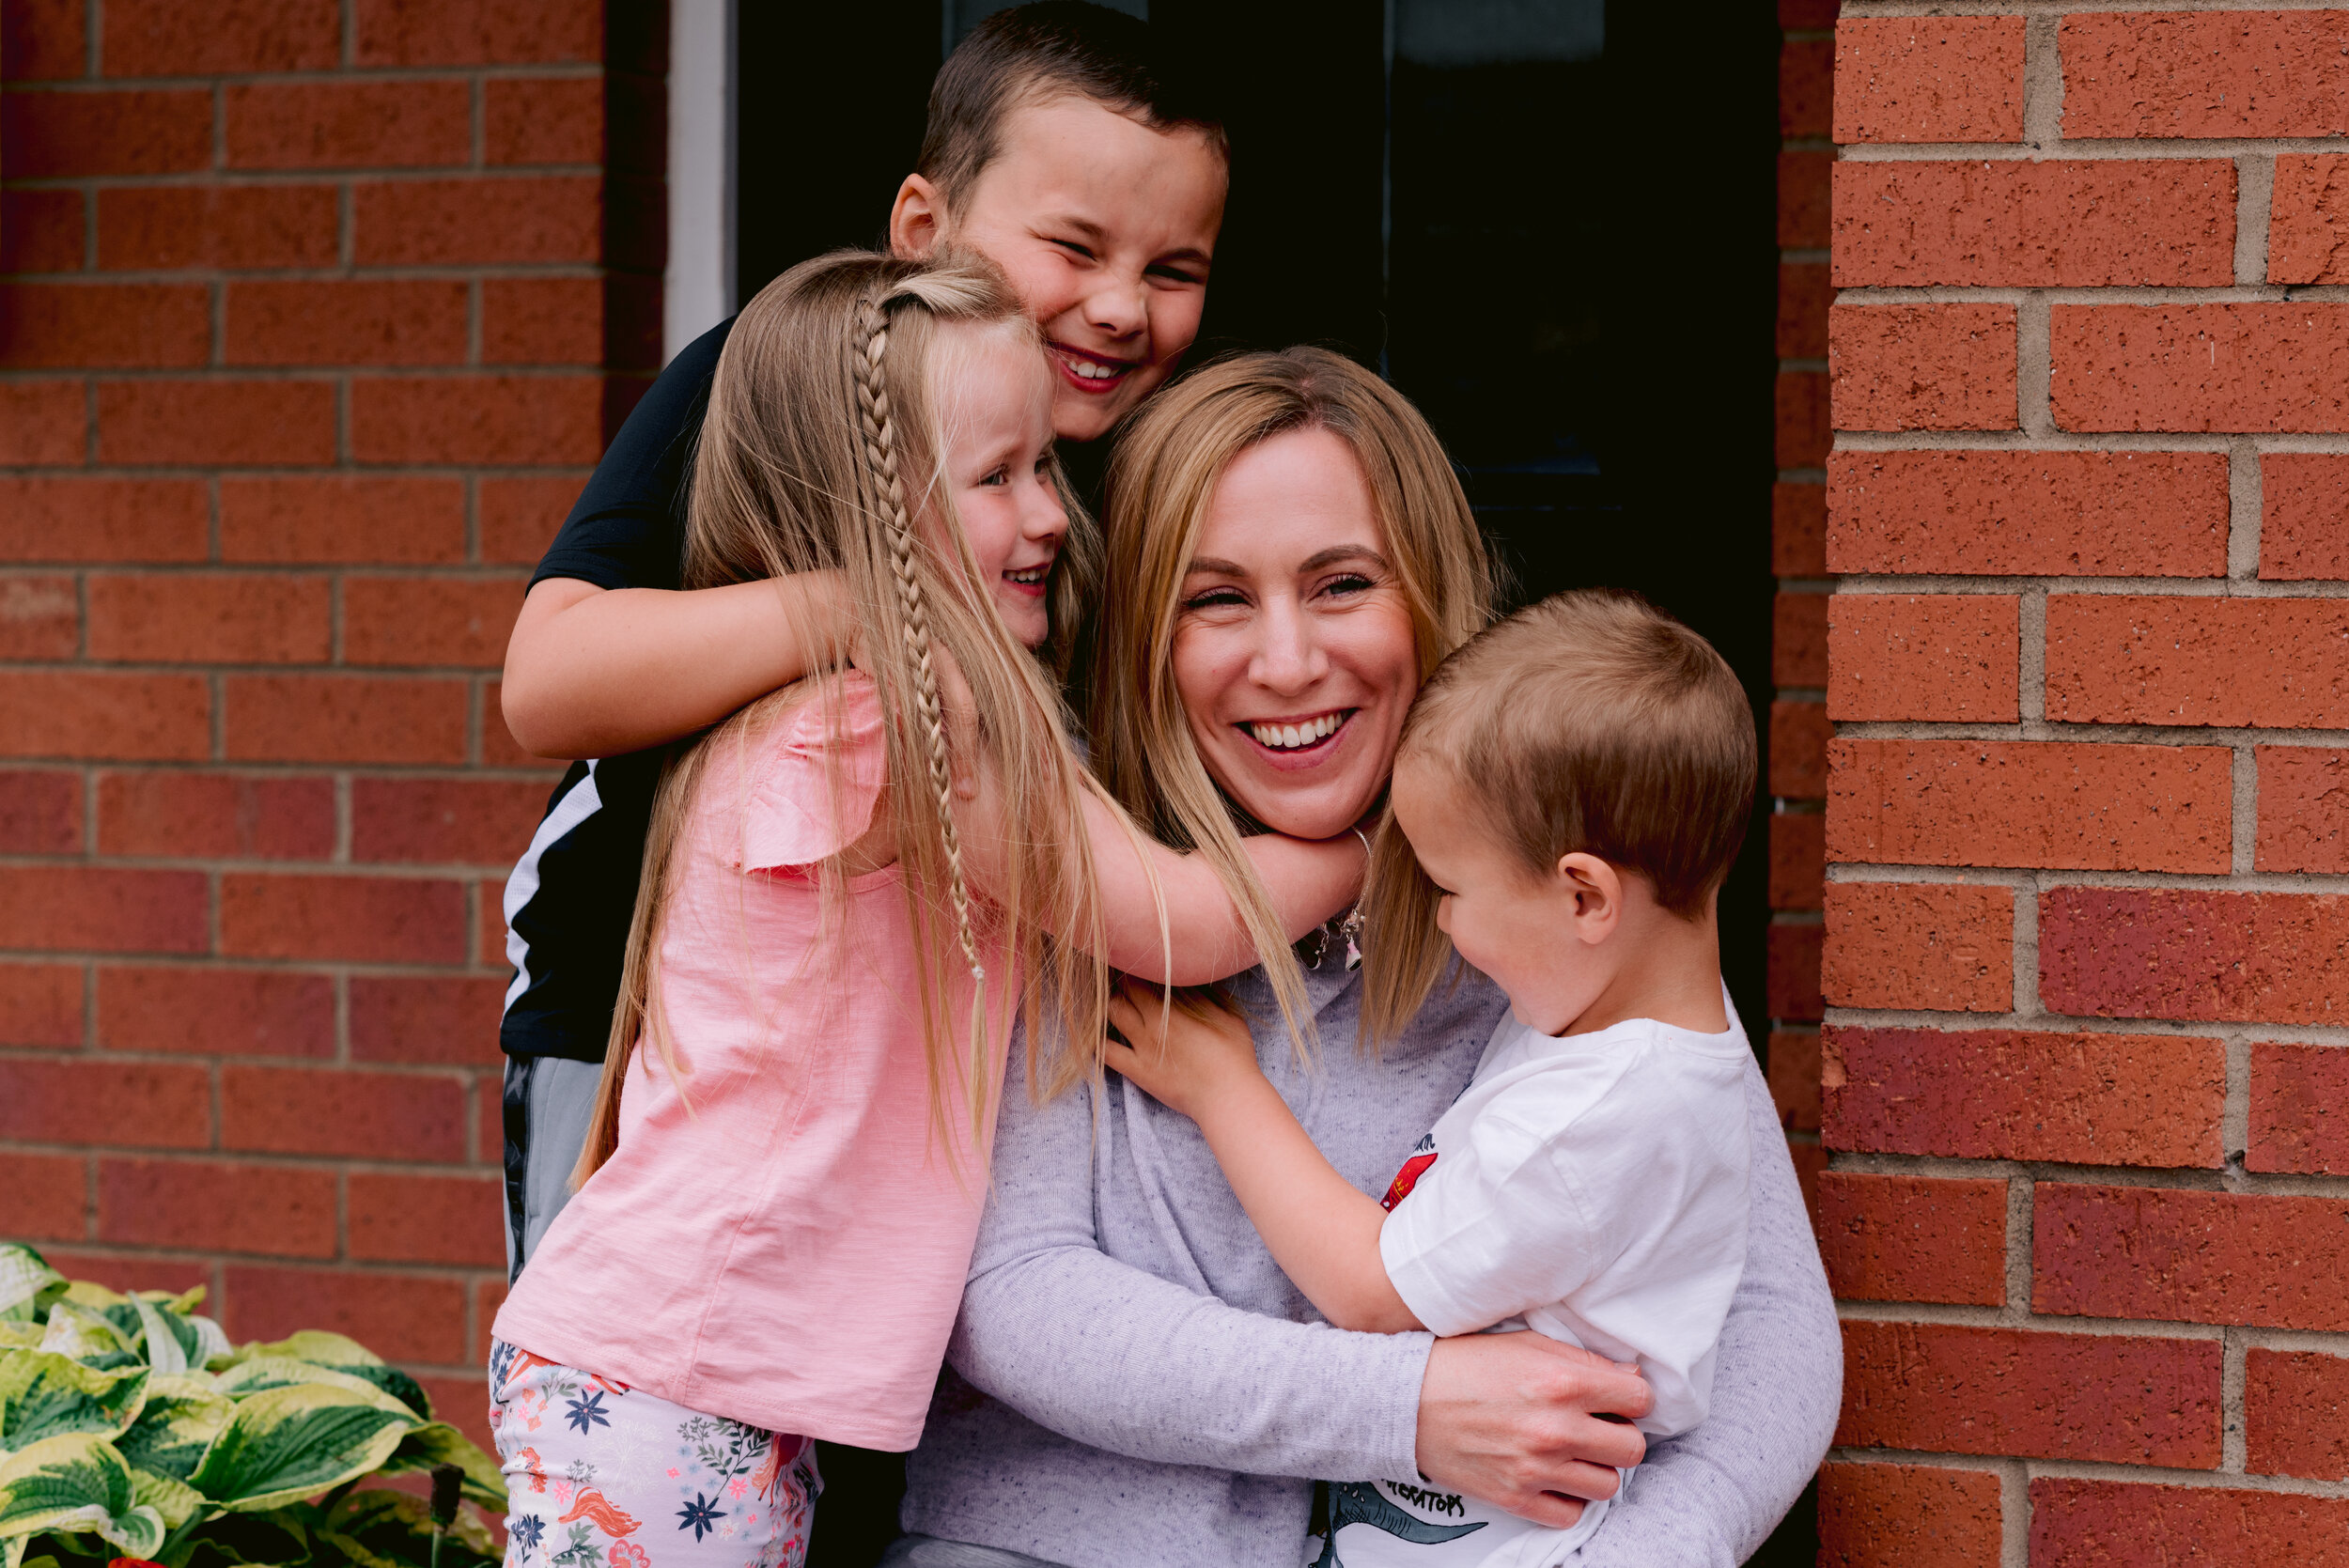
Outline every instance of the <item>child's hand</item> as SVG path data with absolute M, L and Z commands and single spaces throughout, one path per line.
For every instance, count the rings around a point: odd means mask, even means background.
M 1253 1040 L 1244 1021 L 1216 1006 L 1178 996 L 1172 1009 L 1164 1005 L 1162 988 L 1128 980 L 1111 995 L 1109 1019 L 1131 1045 L 1104 1040 L 1104 1063 L 1165 1105 L 1196 1121 L 1223 1095 L 1252 1079 L 1262 1080 Z

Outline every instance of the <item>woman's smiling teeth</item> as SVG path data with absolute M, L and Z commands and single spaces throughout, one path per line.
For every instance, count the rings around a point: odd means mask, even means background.
M 1268 749 L 1294 750 L 1315 744 L 1336 731 L 1345 722 L 1350 710 L 1340 710 L 1295 722 L 1267 723 L 1249 722 L 1246 726 L 1254 738 Z

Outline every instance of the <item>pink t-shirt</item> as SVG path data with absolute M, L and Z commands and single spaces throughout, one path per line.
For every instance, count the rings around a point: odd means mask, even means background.
M 827 911 L 816 867 L 867 829 L 886 774 L 882 716 L 869 677 L 843 676 L 837 736 L 813 698 L 748 747 L 716 741 L 680 841 L 677 881 L 659 953 L 661 997 L 685 1073 L 682 1094 L 647 1043 L 634 1053 L 622 1096 L 617 1151 L 559 1214 L 496 1318 L 496 1336 L 524 1350 L 754 1426 L 888 1451 L 915 1446 L 960 1297 L 987 1182 L 972 1144 L 967 1085 L 951 1082 L 934 1119 L 919 1015 L 917 956 L 897 869 L 847 878 L 844 895 Z M 999 1085 L 1016 982 L 1001 952 L 988 951 L 988 1087 Z M 968 1051 L 972 983 L 952 964 L 952 1042 Z M 977 1148 L 991 1141 L 993 1094 Z

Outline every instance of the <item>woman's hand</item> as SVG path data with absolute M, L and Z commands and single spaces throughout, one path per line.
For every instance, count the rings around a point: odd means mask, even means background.
M 1430 1482 L 1488 1501 L 1517 1515 L 1552 1528 L 1568 1528 L 1580 1516 L 1584 1499 L 1610 1498 L 1621 1483 L 1616 1467 L 1636 1465 L 1644 1454 L 1644 1436 L 1635 1427 L 1605 1417 L 1638 1419 L 1653 1409 L 1653 1393 L 1637 1371 L 1533 1331 L 1441 1338 L 1433 1345 L 1418 1407 L 1417 1465 Z
M 1111 1022 L 1130 1043 L 1104 1040 L 1104 1063 L 1169 1108 L 1200 1122 L 1202 1110 L 1228 1096 L 1229 1088 L 1261 1077 L 1252 1038 L 1245 1022 L 1204 1001 L 1178 995 L 1170 1008 L 1161 988 L 1128 980 L 1112 992 L 1108 1010 Z

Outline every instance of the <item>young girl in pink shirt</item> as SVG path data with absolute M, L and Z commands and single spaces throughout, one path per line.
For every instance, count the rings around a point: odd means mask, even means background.
M 495 1320 L 491 1416 L 510 1488 L 508 1568 L 668 1568 L 668 1564 L 798 1564 L 817 1481 L 810 1439 L 905 1451 L 917 1440 L 972 1253 L 1008 1035 L 1026 1025 L 1031 1092 L 1091 1072 L 1108 1001 L 1108 968 L 1188 986 L 1239 972 L 1343 908 L 1361 875 L 1360 846 L 1259 837 L 1246 846 L 1269 900 L 1236 908 L 1213 867 L 1150 844 L 1094 784 L 1070 748 L 1056 675 L 1034 650 L 1066 641 L 1092 582 L 1094 549 L 1052 463 L 1050 373 L 1035 329 L 993 270 L 975 260 L 908 261 L 841 252 L 786 272 L 745 308 L 720 360 L 693 474 L 684 576 L 690 587 L 827 570 L 839 582 L 851 667 L 822 673 L 749 706 L 679 750 L 660 788 L 608 1061 L 577 1188 Z M 803 647 L 828 646 L 833 628 L 794 628 Z

